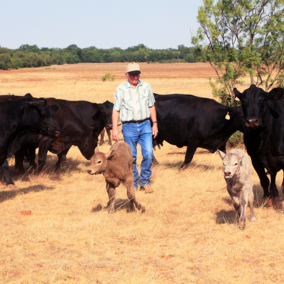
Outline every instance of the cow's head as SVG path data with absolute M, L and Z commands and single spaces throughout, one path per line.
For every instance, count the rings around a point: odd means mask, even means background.
M 27 109 L 30 110 L 26 112 L 24 120 L 26 124 L 30 128 L 39 133 L 43 135 L 52 136 L 50 137 L 58 136 L 59 132 L 55 123 L 53 119 L 54 113 L 58 110 L 58 106 L 56 105 L 48 106 L 46 100 L 44 99 L 31 99 L 29 98 L 27 102 Z
M 98 137 L 92 135 L 92 130 L 93 129 L 89 128 L 89 133 L 88 133 L 85 135 L 81 136 L 76 144 L 72 144 L 78 146 L 79 149 L 83 156 L 88 160 L 90 160 L 94 154 L 94 152 L 97 146 L 98 142 Z
M 220 156 L 223 161 L 223 166 L 224 178 L 226 179 L 230 179 L 232 178 L 240 171 L 241 161 L 243 158 L 245 154 L 244 150 L 240 152 L 230 152 L 226 154 L 223 152 L 219 150 L 218 151 L 218 152 Z
M 104 128 L 105 127 L 107 127 L 107 116 L 104 110 L 100 107 L 99 108 L 95 114 L 92 118 L 94 121 L 93 127 L 94 126 L 93 132 L 93 136 L 94 136 L 98 137 Z
M 95 174 L 99 174 L 104 173 L 107 167 L 107 161 L 111 159 L 112 158 L 114 154 L 114 150 L 113 149 L 108 153 L 103 153 L 99 151 L 98 146 L 95 150 L 95 154 L 93 155 L 91 159 L 91 163 L 88 173 L 92 175 Z
M 276 88 L 272 90 L 268 93 L 262 89 L 255 86 L 256 85 L 251 85 L 250 88 L 241 93 L 235 88 L 233 89 L 235 96 L 239 98 L 241 102 L 246 126 L 252 128 L 261 127 L 265 125 L 268 117 L 269 108 L 267 100 L 277 100 L 281 98 L 283 94 L 284 89 L 280 88 Z

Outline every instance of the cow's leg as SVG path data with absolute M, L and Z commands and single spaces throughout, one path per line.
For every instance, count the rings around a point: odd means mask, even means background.
M 283 193 L 284 193 L 284 176 L 283 177 L 281 188 Z M 284 172 L 283 170 L 283 176 L 284 174 Z
M 246 225 L 246 209 L 248 202 L 248 194 L 242 190 L 239 194 L 239 200 L 240 208 L 239 213 L 240 211 L 239 228 L 241 229 L 245 229 Z
M 25 173 L 24 164 L 23 166 L 24 156 L 24 151 L 21 149 L 15 153 L 15 169 L 18 169 L 19 173 L 23 174 Z
M 259 177 L 261 185 L 264 191 L 264 198 L 267 197 L 269 197 L 269 192 L 268 187 L 269 189 L 269 180 L 266 174 L 263 166 L 253 158 L 252 159 L 252 163 Z
M 61 153 L 56 156 L 58 156 L 58 160 L 55 166 L 55 171 L 59 171 L 57 170 L 62 169 L 66 172 L 67 171 L 66 160 L 66 155 L 62 153 Z
M 276 184 L 276 174 L 278 173 L 272 173 L 271 176 L 270 191 L 270 195 L 271 193 L 272 198 L 279 196 L 278 191 Z
M 109 200 L 107 205 L 109 212 L 110 213 L 114 213 L 114 202 L 116 194 L 116 190 L 115 188 L 111 183 L 107 182 L 106 185 L 106 189 L 108 194 Z
M 109 142 L 109 145 L 112 145 L 111 132 L 111 130 L 109 129 L 107 129 L 107 133 Z
M 139 203 L 135 195 L 134 184 L 133 176 L 131 177 L 129 177 L 124 183 L 125 186 L 127 190 L 127 194 L 128 198 L 130 201 L 130 211 L 135 211 L 135 208 L 136 207 L 139 210 L 141 210 L 141 212 L 145 212 L 145 207 Z M 134 208 L 134 204 L 135 206 Z
M 100 134 L 100 146 L 103 145 L 104 141 L 105 129 L 105 127 Z
M 58 160 L 55 167 L 55 171 L 57 171 L 61 168 L 62 169 L 66 172 L 67 172 L 66 157 L 67 154 L 70 148 L 68 148 L 66 149 L 57 155 L 58 156 Z
M 248 201 L 250 209 L 250 218 L 251 222 L 252 222 L 256 221 L 256 217 L 253 207 L 254 198 L 254 194 L 252 190 L 251 190 L 248 195 Z
M 45 165 L 46 164 L 46 160 L 48 149 L 50 148 L 52 141 L 52 139 L 43 139 L 43 141 L 40 141 L 39 147 L 38 160 L 38 173 L 40 173 Z
M 233 202 L 233 205 L 238 214 L 240 215 L 240 204 L 238 194 L 237 196 L 234 192 L 227 188 L 227 190 Z
M 195 152 L 199 143 L 196 141 L 193 142 L 187 146 L 186 154 L 185 156 L 185 160 L 181 166 L 181 169 L 183 169 L 187 168 L 188 164 L 191 162 Z
M 36 155 L 36 148 L 33 146 L 28 146 L 26 150 L 27 150 L 24 154 L 28 160 L 30 165 L 34 171 L 35 169 L 36 171 L 37 166 L 36 161 L 35 163 Z
M 14 185 L 14 183 L 9 173 L 9 167 L 7 159 L 5 159 L 5 160 L 1 167 L 2 167 L 3 172 L 5 181 L 7 185 Z

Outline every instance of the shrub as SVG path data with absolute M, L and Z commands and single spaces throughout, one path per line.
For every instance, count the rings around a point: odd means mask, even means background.
M 110 73 L 106 73 L 106 74 L 102 76 L 102 80 L 103 82 L 106 81 L 114 81 L 115 79 L 115 75 Z
M 229 139 L 227 144 L 228 148 L 241 148 L 245 145 L 242 144 L 244 144 L 243 139 L 243 133 L 239 131 L 236 131 Z

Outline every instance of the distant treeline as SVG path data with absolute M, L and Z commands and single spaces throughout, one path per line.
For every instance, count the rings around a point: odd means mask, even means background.
M 194 55 L 194 47 L 186 47 L 180 44 L 176 50 L 171 48 L 167 49 L 155 50 L 149 48 L 142 44 L 128 48 L 124 50 L 120 48 L 103 49 L 99 49 L 95 47 L 81 48 L 74 44 L 62 49 L 60 48 L 40 48 L 36 45 L 31 45 L 25 44 L 14 50 L 6 48 L 0 47 L 0 69 L 6 70 L 11 69 L 15 69 L 27 67 L 35 67 L 55 65 L 81 63 L 96 63 L 119 62 L 159 62 L 163 63 L 170 62 L 195 62 Z

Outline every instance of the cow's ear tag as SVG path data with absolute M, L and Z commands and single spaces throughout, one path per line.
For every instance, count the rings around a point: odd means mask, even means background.
M 225 117 L 226 120 L 230 120 L 230 116 L 228 111 Z

